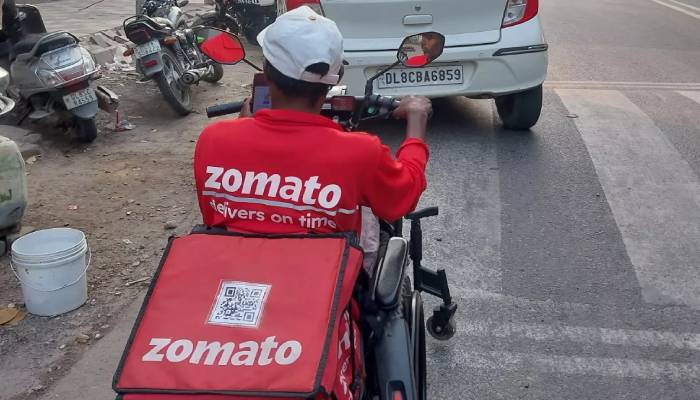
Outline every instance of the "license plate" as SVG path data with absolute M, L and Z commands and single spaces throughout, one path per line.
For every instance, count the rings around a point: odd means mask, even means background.
M 145 44 L 137 46 L 134 50 L 136 57 L 140 59 L 149 55 L 160 52 L 161 48 L 160 44 L 156 39 Z
M 382 89 L 413 87 L 433 86 L 440 85 L 451 85 L 462 84 L 464 80 L 463 66 L 441 66 L 407 69 L 397 69 L 389 71 L 378 78 L 377 83 L 377 88 Z
M 94 89 L 90 87 L 74 92 L 64 96 L 63 99 L 67 109 L 69 110 L 94 102 L 98 100 L 96 93 Z

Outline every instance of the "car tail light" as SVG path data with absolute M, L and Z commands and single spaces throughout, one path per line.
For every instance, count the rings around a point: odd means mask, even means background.
M 286 0 L 286 12 L 305 5 L 311 7 L 317 14 L 324 15 L 323 9 L 320 0 Z
M 508 0 L 502 26 L 504 28 L 514 26 L 529 21 L 537 15 L 539 11 L 539 0 Z

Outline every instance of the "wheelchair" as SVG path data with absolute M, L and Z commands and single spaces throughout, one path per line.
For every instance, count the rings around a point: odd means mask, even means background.
M 427 396 L 426 351 L 426 331 L 437 340 L 445 341 L 451 339 L 456 332 L 454 318 L 457 308 L 451 297 L 446 272 L 442 269 L 434 271 L 422 266 L 423 244 L 422 219 L 438 216 L 438 207 L 433 207 L 417 211 L 404 217 L 410 224 L 409 240 L 403 237 L 403 219 L 392 224 L 380 221 L 381 231 L 384 238 L 380 249 L 380 257 L 373 271 L 363 270 L 355 285 L 353 296 L 360 309 L 359 328 L 362 336 L 361 340 L 366 378 L 362 384 L 362 400 L 425 400 Z M 423 305 L 422 294 L 433 295 L 443 302 L 434 309 L 431 316 L 426 320 Z M 191 233 L 226 232 L 221 228 L 196 226 Z
M 361 330 L 363 338 L 363 347 L 367 379 L 365 383 L 364 400 L 425 400 L 427 396 L 426 353 L 426 331 L 437 340 L 445 341 L 453 337 L 456 331 L 454 319 L 457 308 L 451 297 L 446 272 L 442 270 L 432 271 L 422 265 L 423 247 L 423 235 L 421 223 L 423 219 L 439 215 L 437 207 L 419 210 L 405 217 L 410 223 L 409 240 L 403 239 L 402 231 L 403 219 L 392 225 L 381 223 L 382 231 L 389 236 L 384 252 L 371 276 L 361 277 L 356 287 L 355 297 L 361 308 Z M 422 294 L 429 294 L 442 300 L 442 304 L 436 307 L 426 322 L 423 305 Z M 410 263 L 413 268 L 412 275 L 408 272 Z

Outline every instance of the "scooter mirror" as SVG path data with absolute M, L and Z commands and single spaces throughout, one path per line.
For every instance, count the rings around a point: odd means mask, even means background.
M 245 50 L 239 38 L 235 35 L 219 29 L 208 27 L 194 28 L 194 33 L 196 37 L 200 50 L 208 57 L 219 64 L 230 65 L 236 64 L 245 59 L 246 55 Z
M 401 45 L 397 55 L 398 61 L 407 68 L 418 68 L 423 67 L 429 64 L 439 57 L 443 53 L 445 42 L 445 36 L 436 32 L 425 32 L 423 33 L 409 36 L 405 38 Z

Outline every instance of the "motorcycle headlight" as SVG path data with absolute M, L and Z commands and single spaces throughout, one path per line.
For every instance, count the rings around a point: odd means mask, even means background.
M 56 71 L 47 69 L 37 69 L 37 75 L 44 85 L 48 87 L 52 87 L 57 86 L 65 82 Z

